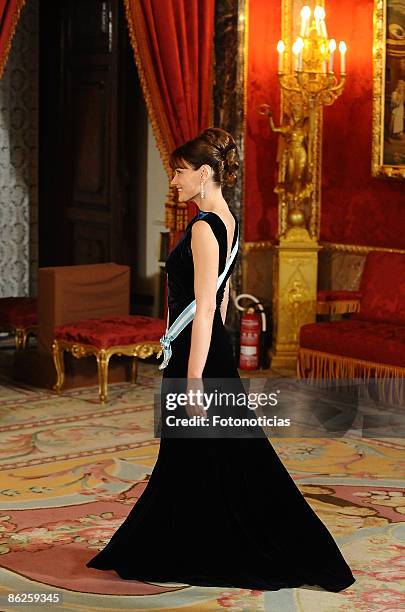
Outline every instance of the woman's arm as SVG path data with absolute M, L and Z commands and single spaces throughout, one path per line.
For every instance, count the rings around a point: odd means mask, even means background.
M 196 301 L 196 313 L 192 325 L 191 342 L 188 366 L 187 378 L 201 378 L 205 365 L 211 341 L 213 320 L 216 308 L 216 298 L 219 260 L 219 248 L 218 243 L 210 227 L 206 221 L 200 220 L 193 223 L 191 235 L 191 244 L 194 266 L 194 290 Z
M 228 305 L 229 299 L 229 286 L 230 278 L 228 278 L 225 286 L 223 299 L 220 307 L 223 324 L 225 324 Z

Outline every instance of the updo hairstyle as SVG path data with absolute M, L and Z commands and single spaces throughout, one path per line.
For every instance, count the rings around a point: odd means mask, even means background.
M 239 166 L 239 158 L 236 144 L 231 134 L 219 128 L 210 127 L 204 130 L 197 137 L 186 142 L 171 153 L 169 162 L 172 169 L 179 168 L 185 168 L 185 161 L 195 170 L 207 163 L 213 170 L 213 181 L 217 183 L 222 187 L 233 187 L 237 179 L 237 173 Z

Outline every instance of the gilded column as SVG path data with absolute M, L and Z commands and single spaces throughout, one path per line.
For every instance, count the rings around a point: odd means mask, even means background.
M 279 244 L 275 247 L 276 255 L 274 259 L 274 291 L 273 296 L 274 342 L 271 355 L 272 359 L 272 367 L 295 367 L 297 358 L 299 329 L 303 324 L 313 322 L 316 315 L 317 278 L 318 264 L 318 252 L 320 248 L 316 239 L 310 237 L 308 231 L 304 228 L 295 227 L 289 230 L 285 237 L 280 239 Z

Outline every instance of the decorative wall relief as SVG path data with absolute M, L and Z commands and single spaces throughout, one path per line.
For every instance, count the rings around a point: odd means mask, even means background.
M 3 78 L 0 82 L 0 297 L 36 295 L 36 281 L 38 262 L 38 134 L 38 0 L 30 0 L 22 11 Z

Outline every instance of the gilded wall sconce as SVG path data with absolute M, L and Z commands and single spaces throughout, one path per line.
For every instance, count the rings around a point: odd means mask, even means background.
M 334 39 L 328 37 L 324 7 L 320 0 L 314 8 L 306 5 L 300 9 L 300 23 L 293 25 L 292 8 L 297 4 L 296 0 L 283 0 L 283 37 L 291 42 L 278 41 L 278 77 L 282 94 L 282 119 L 280 127 L 275 125 L 272 112 L 268 105 L 261 105 L 260 112 L 268 117 L 270 129 L 280 137 L 278 182 L 274 188 L 279 197 L 279 239 L 273 260 L 273 317 L 274 325 L 272 355 L 272 367 L 295 367 L 298 350 L 300 326 L 315 321 L 316 312 L 320 214 L 322 118 L 323 107 L 332 105 L 343 90 L 346 77 L 346 45 L 342 40 L 338 46 Z M 294 26 L 298 35 L 292 43 Z M 335 63 L 339 64 L 337 76 Z M 338 63 L 337 49 L 341 57 Z
M 336 73 L 336 58 L 337 44 L 334 38 L 328 38 L 324 7 L 318 3 L 312 12 L 308 5 L 302 7 L 299 35 L 291 46 L 291 52 L 282 40 L 277 44 L 278 58 L 278 78 L 282 92 L 285 111 L 283 121 L 279 128 L 275 126 L 270 106 L 264 104 L 260 108 L 260 112 L 268 116 L 270 128 L 282 138 L 282 153 L 279 160 L 279 180 L 275 189 L 280 198 L 281 220 L 280 235 L 284 234 L 292 227 L 306 227 L 313 238 L 316 234 L 317 220 L 313 218 L 314 209 L 306 203 L 315 188 L 315 172 L 316 154 L 315 149 L 316 133 L 319 123 L 319 114 L 323 106 L 332 105 L 343 90 L 346 77 L 346 44 L 342 40 L 338 47 L 340 56 L 339 77 Z

